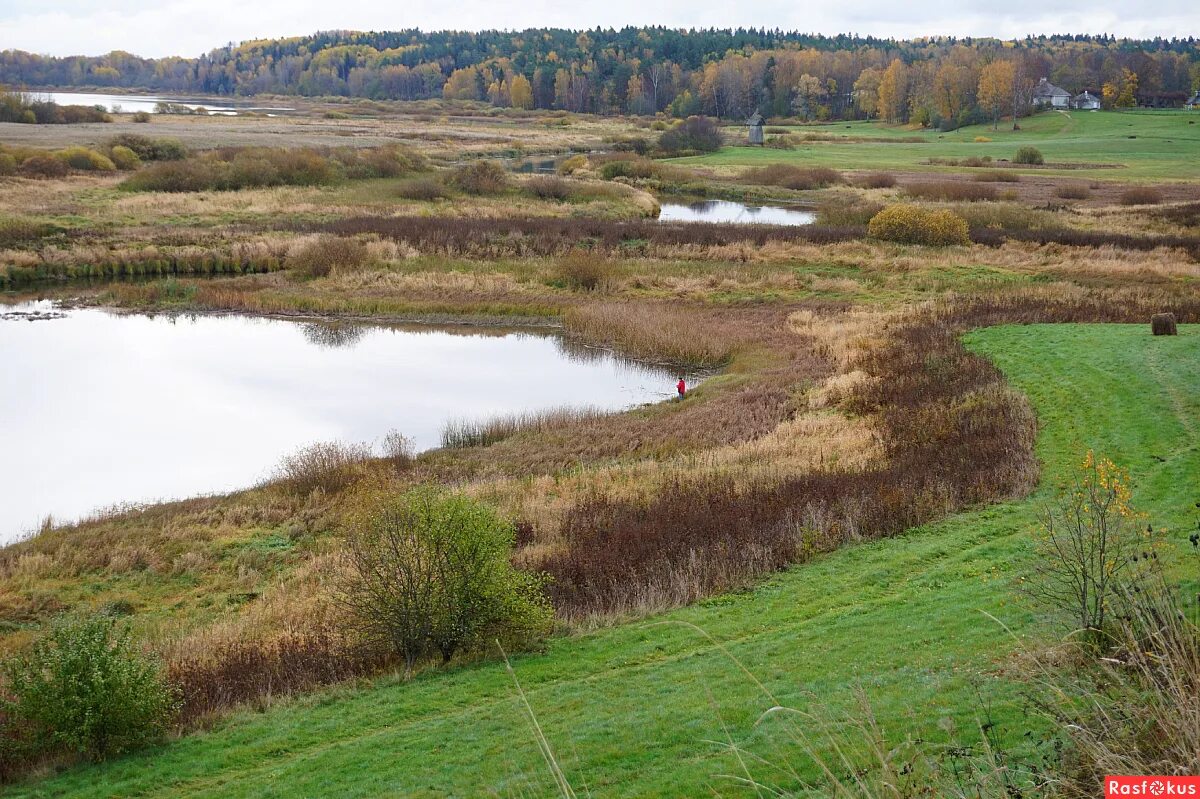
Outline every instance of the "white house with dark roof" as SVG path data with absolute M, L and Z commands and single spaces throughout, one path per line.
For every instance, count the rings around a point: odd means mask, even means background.
M 1200 109 L 1200 90 L 1197 90 L 1194 95 L 1185 102 L 1185 107 L 1191 110 Z
M 1090 93 L 1086 90 L 1080 94 L 1071 99 L 1071 107 L 1076 110 L 1093 111 L 1098 111 L 1101 107 L 1101 103 L 1100 99 Z
M 1047 78 L 1042 77 L 1034 90 L 1032 98 L 1034 106 L 1044 108 L 1055 108 L 1066 109 L 1070 107 L 1072 97 L 1069 92 L 1048 82 Z

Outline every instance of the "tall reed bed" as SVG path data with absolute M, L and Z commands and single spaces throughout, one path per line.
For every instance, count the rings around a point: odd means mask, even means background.
M 79 280 L 116 280 L 132 278 L 232 275 L 270 272 L 284 268 L 283 260 L 275 255 L 240 257 L 236 254 L 203 248 L 185 248 L 178 250 L 167 248 L 149 248 L 143 253 L 132 251 L 93 260 L 75 261 L 43 260 L 30 265 L 9 264 L 0 266 L 0 289 L 16 288 L 46 281 Z
M 703 368 L 721 366 L 732 357 L 737 343 L 729 338 L 727 332 L 711 324 L 704 314 L 672 306 L 613 302 L 584 305 L 570 308 L 563 319 L 568 330 L 589 340 L 609 344 L 634 357 L 650 359 L 664 359 L 668 362 Z
M 452 419 L 445 424 L 441 433 L 441 445 L 448 448 L 463 448 L 488 446 L 523 432 L 545 432 L 605 416 L 606 412 L 600 409 L 587 407 L 579 408 L 564 407 L 496 416 L 484 420 Z

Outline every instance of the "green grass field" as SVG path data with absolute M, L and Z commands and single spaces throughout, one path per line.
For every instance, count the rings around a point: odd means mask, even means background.
M 975 156 L 1011 160 L 1019 147 L 1031 144 L 1042 151 L 1048 163 L 1111 164 L 1121 168 L 1038 170 L 1038 174 L 1058 174 L 1100 180 L 1144 181 L 1193 180 L 1200 178 L 1200 113 L 1181 111 L 1139 111 L 1135 112 L 1044 112 L 1020 121 L 1021 131 L 1012 131 L 1012 122 L 1002 120 L 997 131 L 989 125 L 973 126 L 946 133 L 885 125 L 875 122 L 839 123 L 793 128 L 794 132 L 850 137 L 845 141 L 820 141 L 798 144 L 794 150 L 753 147 L 726 147 L 714 154 L 676 160 L 683 164 L 723 167 L 787 163 L 828 166 L 840 169 L 872 169 L 910 171 L 958 169 L 923 164 L 930 158 L 964 158 Z M 918 137 L 922 142 L 869 141 L 878 139 Z M 991 138 L 991 142 L 975 142 L 976 137 Z
M 1017 646 L 984 612 L 994 614 L 1023 636 L 1037 635 L 1032 613 L 1014 598 L 1012 581 L 1024 567 L 1043 489 L 1037 496 L 960 515 L 900 537 L 840 551 L 770 579 L 753 591 L 721 597 L 651 620 L 550 642 L 545 653 L 514 658 L 513 665 L 543 728 L 578 793 L 606 797 L 689 796 L 740 791 L 718 775 L 735 773 L 735 760 L 712 742 L 731 738 L 769 759 L 777 758 L 770 724 L 755 729 L 754 720 L 770 704 L 730 660 L 691 628 L 671 622 L 697 624 L 723 643 L 781 699 L 800 708 L 819 703 L 846 710 L 860 684 L 890 735 L 937 734 L 938 720 L 952 717 L 965 732 L 973 729 L 978 686 L 1010 742 L 1038 723 L 1022 715 L 1015 685 L 999 674 Z M 76 768 L 47 780 L 11 788 L 14 796 L 406 797 L 548 795 L 552 786 L 510 678 L 496 662 L 428 674 L 407 685 L 393 679 L 326 692 L 259 712 L 235 715 L 213 731 L 107 764 Z M 1043 425 L 1038 448 L 1045 467 L 1043 486 L 1052 485 L 1090 447 L 1131 468 L 1137 504 L 1175 532 L 1194 521 L 1197 477 L 1200 472 L 1200 329 L 1185 327 L 1178 338 L 1152 338 L 1146 325 L 1040 325 L 979 330 L 966 337 L 970 348 L 990 356 L 1033 401 Z M 758 775 L 771 780 L 781 776 L 765 768 Z

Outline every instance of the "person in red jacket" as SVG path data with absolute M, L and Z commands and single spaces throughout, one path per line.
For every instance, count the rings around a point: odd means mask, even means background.
M 678 396 L 681 400 L 685 398 L 687 388 L 684 377 L 681 376 L 678 382 L 676 387 L 678 392 Z

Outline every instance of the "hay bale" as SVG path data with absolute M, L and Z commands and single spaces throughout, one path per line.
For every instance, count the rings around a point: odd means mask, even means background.
M 1167 335 L 1177 335 L 1177 324 L 1175 315 L 1172 313 L 1161 313 L 1152 315 L 1152 332 L 1154 336 Z

